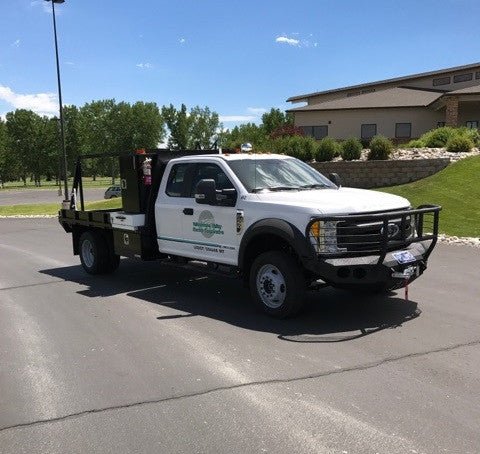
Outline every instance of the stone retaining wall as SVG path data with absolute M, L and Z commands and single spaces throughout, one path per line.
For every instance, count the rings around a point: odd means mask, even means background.
M 312 163 L 311 166 L 318 170 L 326 176 L 333 172 L 338 173 L 344 186 L 359 188 L 372 188 L 390 186 L 408 183 L 414 181 L 427 177 L 436 173 L 445 168 L 450 163 L 449 159 L 417 159 L 415 160 L 396 160 L 374 161 L 344 161 Z

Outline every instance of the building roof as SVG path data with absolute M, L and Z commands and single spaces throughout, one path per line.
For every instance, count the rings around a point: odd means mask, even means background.
M 419 78 L 433 76 L 446 73 L 471 69 L 475 68 L 480 66 L 480 62 L 472 64 L 448 68 L 405 76 L 372 82 L 333 89 L 324 91 L 320 91 L 301 95 L 293 96 L 287 99 L 287 102 L 295 102 L 306 101 L 306 98 L 315 96 L 344 91 L 349 90 L 365 88 L 378 85 L 400 82 L 403 82 Z
M 378 108 L 427 106 L 443 96 L 444 92 L 401 87 L 397 87 L 374 92 L 353 96 L 301 107 L 290 109 L 289 112 L 308 111 L 337 110 Z
M 470 94 L 480 94 L 480 85 L 477 85 L 473 86 L 457 90 L 451 91 L 448 92 L 449 95 L 453 95 Z

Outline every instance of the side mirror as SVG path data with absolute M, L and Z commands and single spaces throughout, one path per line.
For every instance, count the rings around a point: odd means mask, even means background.
M 329 180 L 335 184 L 336 186 L 340 187 L 342 186 L 342 182 L 340 176 L 336 173 L 330 173 L 328 176 Z
M 233 207 L 236 205 L 237 197 L 237 191 L 233 188 L 228 188 L 230 189 L 217 190 L 216 198 L 218 206 L 224 206 Z
M 211 179 L 203 179 L 198 182 L 195 191 L 195 199 L 197 204 L 215 205 L 217 204 L 216 193 L 216 185 L 215 180 Z

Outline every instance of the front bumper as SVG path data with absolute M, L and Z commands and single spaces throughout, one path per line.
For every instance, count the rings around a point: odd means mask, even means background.
M 378 261 L 378 255 L 355 257 L 347 257 L 308 261 L 304 265 L 315 277 L 321 279 L 332 286 L 344 288 L 381 285 L 387 288 L 393 289 L 403 287 L 407 281 L 412 282 L 422 274 L 427 267 L 427 262 L 431 241 L 413 243 L 403 250 L 411 253 L 414 258 L 411 262 L 400 264 L 393 254 L 398 251 L 387 252 L 382 262 Z
M 343 248 L 331 249 L 327 252 L 317 252 L 312 245 L 313 254 L 304 261 L 304 265 L 314 276 L 335 287 L 343 287 L 380 286 L 392 289 L 403 287 L 407 281 L 412 282 L 426 270 L 428 258 L 437 242 L 439 212 L 442 207 L 432 206 L 422 206 L 417 209 L 365 215 L 342 216 L 312 219 L 307 228 L 307 239 L 310 232 L 310 227 L 316 222 L 334 222 L 336 237 L 344 239 Z M 390 236 L 388 227 L 393 224 L 399 225 L 397 237 Z M 399 261 L 399 252 L 405 252 L 409 260 Z M 327 238 L 332 237 L 331 231 Z M 360 250 L 366 246 L 367 250 Z M 347 228 L 342 226 L 348 224 Z

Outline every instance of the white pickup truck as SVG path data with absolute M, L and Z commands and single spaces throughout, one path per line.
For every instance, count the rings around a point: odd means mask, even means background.
M 72 233 L 74 254 L 79 254 L 84 269 L 91 274 L 109 273 L 117 269 L 121 256 L 150 260 L 160 259 L 184 263 L 202 263 L 210 271 L 220 270 L 236 274 L 249 286 L 254 301 L 267 313 L 276 317 L 292 316 L 302 307 L 305 291 L 312 285 L 330 285 L 334 287 L 374 291 L 387 291 L 402 287 L 422 274 L 437 239 L 440 206 L 425 205 L 414 210 L 407 199 L 381 192 L 341 187 L 337 174 L 327 178 L 307 164 L 288 156 L 269 154 L 222 154 L 218 152 L 172 152 L 168 150 L 156 150 L 141 154 L 120 155 L 120 162 L 123 209 L 84 211 L 81 159 L 77 164 L 70 208 L 59 211 L 59 220 L 65 231 Z

